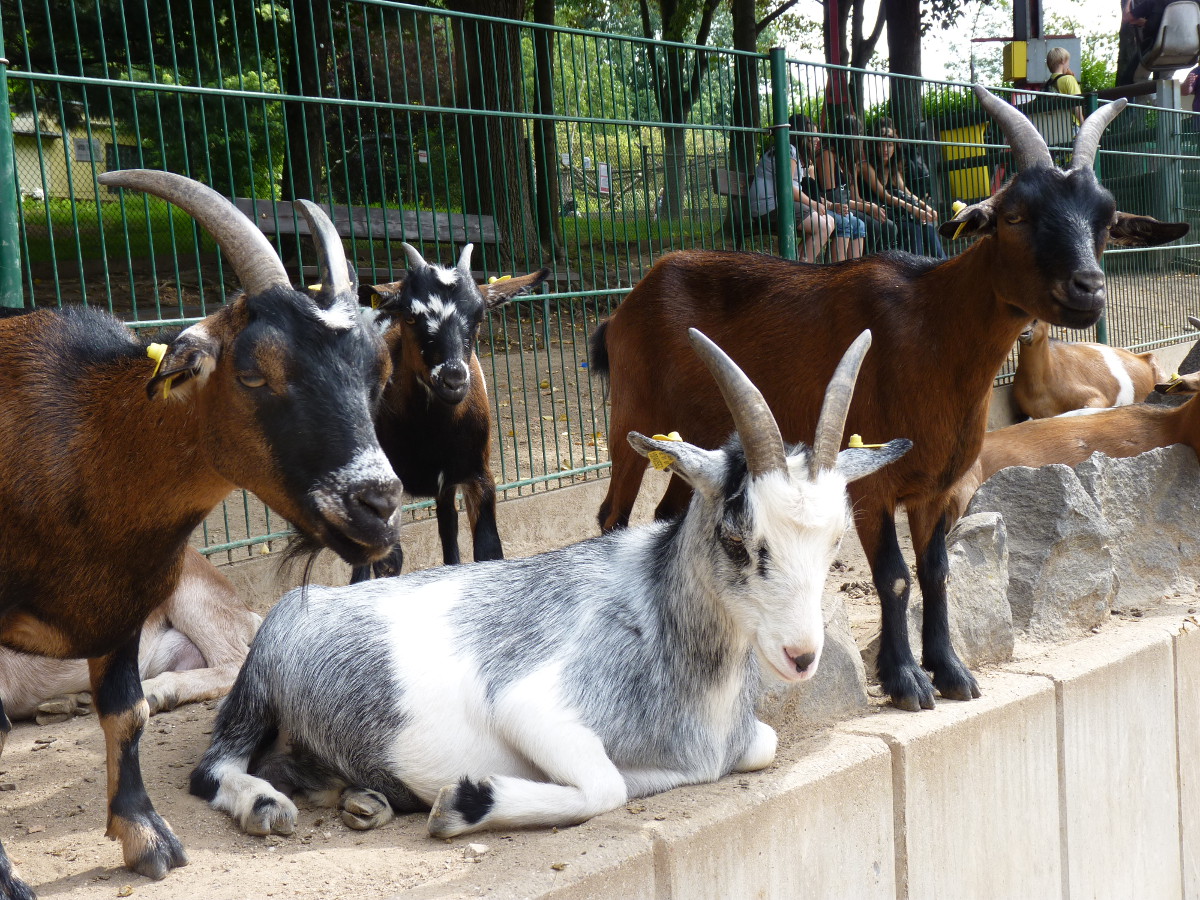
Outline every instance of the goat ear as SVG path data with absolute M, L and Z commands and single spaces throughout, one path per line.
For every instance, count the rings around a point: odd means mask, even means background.
M 545 281 L 550 276 L 550 270 L 546 267 L 534 273 L 497 280 L 487 284 L 479 285 L 479 289 L 483 295 L 487 309 L 491 310 L 499 307 L 516 297 L 529 293 Z
M 697 491 L 711 495 L 721 487 L 724 470 L 724 454 L 720 451 L 705 450 L 683 441 L 652 439 L 632 430 L 627 438 L 633 449 L 650 460 L 656 468 L 678 475 Z
M 1200 392 L 1200 372 L 1179 376 L 1168 382 L 1156 384 L 1155 391 L 1164 394 L 1194 394 Z
M 149 399 L 164 398 L 186 399 L 202 386 L 216 366 L 222 344 L 206 327 L 207 321 L 186 328 L 168 346 L 154 374 L 146 386 Z
M 867 476 L 903 456 L 913 446 L 910 439 L 895 439 L 877 449 L 865 448 L 850 448 L 841 451 L 838 456 L 836 469 L 849 483 Z
M 938 230 L 941 236 L 948 239 L 963 238 L 972 238 L 994 233 L 995 229 L 994 197 L 978 203 L 964 207 L 957 215 L 943 223 Z
M 367 306 L 377 309 L 384 306 L 386 302 L 399 294 L 404 286 L 405 278 L 388 284 L 374 285 L 360 283 L 357 290 L 360 305 Z
M 1187 223 L 1163 223 L 1151 217 L 1124 213 L 1118 211 L 1109 232 L 1110 243 L 1122 247 L 1143 247 L 1160 245 L 1182 237 L 1188 233 L 1191 226 Z

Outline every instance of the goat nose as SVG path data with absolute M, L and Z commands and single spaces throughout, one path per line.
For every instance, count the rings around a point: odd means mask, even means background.
M 1103 300 L 1105 295 L 1105 277 L 1102 271 L 1095 269 L 1085 269 L 1074 272 L 1069 282 L 1069 292 L 1073 299 Z
M 448 365 L 443 368 L 442 375 L 442 381 L 445 387 L 452 391 L 456 391 L 462 388 L 465 384 L 468 378 L 468 372 L 465 367 Z
M 816 658 L 816 654 L 812 651 L 793 656 L 793 661 L 797 672 L 802 673 L 806 671 L 814 662 Z
M 386 521 L 390 519 L 399 506 L 402 498 L 402 490 L 398 481 L 391 485 L 382 485 L 376 484 L 365 487 L 356 492 L 353 496 L 354 501 L 382 520 Z

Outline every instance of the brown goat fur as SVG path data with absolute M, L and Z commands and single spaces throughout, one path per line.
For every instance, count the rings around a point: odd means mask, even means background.
M 979 486 L 999 470 L 1013 466 L 1039 467 L 1052 464 L 1078 465 L 1097 452 L 1116 458 L 1132 457 L 1156 448 L 1181 443 L 1189 446 L 1200 456 L 1200 406 L 1194 397 L 1175 407 L 1139 403 L 1085 414 L 1032 420 L 986 433 L 979 457 L 955 487 L 949 507 L 950 522 L 962 515 Z M 1200 373 L 1194 373 L 1167 384 L 1159 384 L 1158 389 L 1165 393 L 1196 393 L 1200 388 Z
M 1038 321 L 1021 335 L 1013 387 L 1014 399 L 1022 413 L 1032 418 L 1052 417 L 1074 409 L 1112 407 L 1142 401 L 1166 375 L 1154 354 L 1150 352 L 1135 354 L 1123 349 L 1102 344 L 1063 341 L 1051 336 L 1049 324 Z
M 690 443 L 717 448 L 731 430 L 731 420 L 713 386 L 687 351 L 686 329 L 695 326 L 721 345 L 762 391 L 787 441 L 811 441 L 823 386 L 844 348 L 865 328 L 873 332 L 875 344 L 863 363 L 846 428 L 869 442 L 909 437 L 914 447 L 902 460 L 850 486 L 858 531 L 882 601 L 883 637 L 878 662 L 879 680 L 896 705 L 906 709 L 932 708 L 934 688 L 954 700 L 978 696 L 978 685 L 950 646 L 946 596 L 945 508 L 955 484 L 976 458 L 982 443 L 992 380 L 1022 329 L 1033 317 L 1075 328 L 1090 326 L 1104 309 L 1105 281 L 1097 260 L 1108 242 L 1133 247 L 1161 243 L 1186 234 L 1187 227 L 1118 212 L 1088 166 L 1055 169 L 1043 142 L 1020 114 L 980 89 L 981 99 L 1023 142 L 1021 172 L 996 195 L 962 211 L 942 227 L 942 234 L 977 239 L 957 257 L 941 262 L 892 253 L 821 267 L 756 255 L 713 251 L 682 251 L 661 258 L 593 337 L 593 371 L 610 378 L 612 479 L 598 518 L 604 530 L 627 524 L 645 467 L 624 441 L 625 433 L 678 430 Z M 923 667 L 932 673 L 932 682 L 911 655 L 905 622 L 910 577 L 896 538 L 894 515 L 899 504 L 907 509 L 924 604 Z M 1075 161 L 1089 159 L 1117 105 L 1080 130 Z M 655 513 L 660 519 L 681 513 L 690 492 L 674 478 Z

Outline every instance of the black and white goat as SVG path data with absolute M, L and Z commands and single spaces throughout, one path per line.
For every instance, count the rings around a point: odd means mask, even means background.
M 411 497 L 434 497 L 444 564 L 459 563 L 456 493 L 461 486 L 472 533 L 474 561 L 504 558 L 495 516 L 495 482 L 490 469 L 491 420 L 485 379 L 474 348 L 484 314 L 537 287 L 550 275 L 548 270 L 477 286 L 470 274 L 471 243 L 465 246 L 455 267 L 428 264 L 414 247 L 403 242 L 409 265 L 404 279 L 388 284 L 360 287 L 360 299 L 375 308 L 392 360 L 393 372 L 375 419 L 378 442 Z M 369 577 L 400 574 L 403 558 L 402 548 L 398 544 L 389 556 L 373 565 L 354 568 L 352 584 Z
M 340 808 L 351 827 L 375 828 L 396 813 L 429 809 L 429 833 L 445 838 L 481 828 L 578 823 L 638 796 L 764 767 L 775 757 L 776 733 L 753 715 L 762 672 L 793 683 L 814 674 L 823 648 L 821 594 L 828 567 L 850 522 L 846 486 L 903 455 L 911 442 L 897 439 L 880 449 L 838 449 L 857 371 L 871 339 L 867 331 L 854 342 L 830 382 L 813 448 L 786 449 L 768 406 L 752 383 L 714 343 L 693 331 L 692 342 L 720 385 L 737 431 L 718 451 L 632 433 L 627 438 L 638 451 L 688 481 L 696 490 L 685 515 L 673 521 L 615 532 L 539 556 L 432 570 L 359 585 L 288 593 L 269 613 L 215 725 L 212 744 L 191 777 L 191 791 L 232 815 L 247 833 L 291 833 L 297 810 L 287 795 L 297 790 Z

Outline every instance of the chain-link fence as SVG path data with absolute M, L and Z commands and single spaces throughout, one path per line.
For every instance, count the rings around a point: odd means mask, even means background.
M 492 394 L 498 480 L 508 496 L 600 476 L 608 466 L 603 388 L 588 376 L 586 344 L 594 326 L 663 253 L 683 247 L 740 248 L 820 261 L 896 247 L 935 256 L 962 248 L 934 236 L 954 201 L 984 198 L 1014 170 L 1006 145 L 965 85 L 842 69 L 760 55 L 540 26 L 371 0 L 246 4 L 225 0 L 183 0 L 154 8 L 110 0 L 79 4 L 47 0 L 10 0 L 0 12 L 4 35 L 21 268 L 20 285 L 1 300 L 39 306 L 78 302 L 107 308 L 138 328 L 156 328 L 202 318 L 236 286 L 216 247 L 184 213 L 154 198 L 111 191 L 97 182 L 104 170 L 135 166 L 170 169 L 204 181 L 235 200 L 273 240 L 297 284 L 312 278 L 316 261 L 288 201 L 309 197 L 329 208 L 363 281 L 392 282 L 405 270 L 400 240 L 412 242 L 427 259 L 451 263 L 468 240 L 478 280 L 549 266 L 547 291 L 490 316 L 478 349 Z M 1192 114 L 1135 105 L 1106 132 L 1097 169 L 1124 209 L 1174 220 L 1200 218 L 1200 159 Z M 1138 349 L 1184 339 L 1198 255 L 1191 245 L 1105 254 L 1112 283 L 1105 339 Z M 830 234 L 817 222 L 781 226 L 783 209 L 762 202 L 771 156 L 791 143 L 813 214 L 824 204 L 854 203 L 866 233 L 858 245 Z M 244 554 L 269 547 L 287 528 L 256 500 L 241 495 L 211 517 L 200 539 L 207 553 Z M 1012 94 L 1065 160 L 1074 128 L 1071 101 L 1054 95 Z M 868 162 L 879 183 L 863 176 Z

